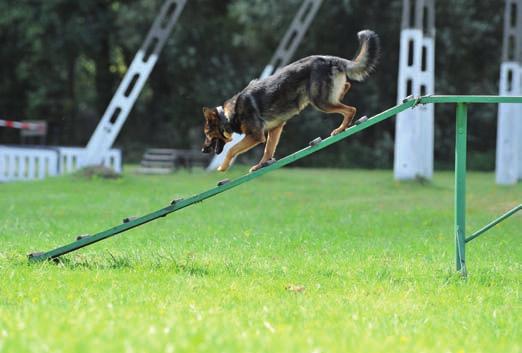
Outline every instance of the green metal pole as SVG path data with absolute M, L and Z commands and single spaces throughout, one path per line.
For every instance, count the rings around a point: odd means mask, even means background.
M 466 239 L 466 243 L 476 238 L 484 233 L 499 223 L 503 221 L 517 212 L 521 210 L 522 210 L 522 203 L 499 217 L 488 224 L 474 233 Z
M 467 275 L 465 260 L 465 239 L 466 185 L 466 151 L 467 129 L 467 104 L 458 102 L 456 114 L 456 134 L 455 157 L 455 231 L 456 253 L 456 268 L 463 276 Z

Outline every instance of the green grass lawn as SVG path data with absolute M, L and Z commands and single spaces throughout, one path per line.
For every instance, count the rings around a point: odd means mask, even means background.
M 28 265 L 25 254 L 37 250 L 49 250 L 74 240 L 77 235 L 97 232 L 118 224 L 124 217 L 143 214 L 166 206 L 175 197 L 185 197 L 212 187 L 224 175 L 184 172 L 166 176 L 138 176 L 129 171 L 119 180 L 85 179 L 75 175 L 42 181 L 0 185 L 0 352 L 332 352 L 521 352 L 522 214 L 515 215 L 467 246 L 468 279 L 461 279 L 454 270 L 453 211 L 453 173 L 437 173 L 432 184 L 394 183 L 391 171 L 283 169 L 161 219 L 65 256 L 63 262 Z M 522 184 L 505 188 L 495 185 L 493 174 L 472 172 L 468 176 L 468 234 L 522 201 Z M 226 177 L 238 176 L 247 170 L 236 166 Z

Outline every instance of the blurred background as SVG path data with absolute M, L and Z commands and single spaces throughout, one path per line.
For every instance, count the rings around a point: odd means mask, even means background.
M 30 1 L 1 0 L 0 8 L 0 119 L 25 120 L 31 119 L 48 121 L 47 145 L 85 146 L 159 10 L 163 0 L 96 0 L 84 1 L 62 0 Z M 146 147 L 181 148 L 200 147 L 202 140 L 202 107 L 219 105 L 259 75 L 269 60 L 300 5 L 302 0 L 189 0 L 165 46 L 154 69 L 115 144 L 124 151 L 124 162 L 139 162 Z M 381 36 L 382 58 L 376 73 L 364 83 L 356 83 L 344 101 L 357 107 L 360 115 L 372 115 L 396 104 L 402 0 L 325 0 L 296 52 L 294 60 L 312 54 L 326 54 L 352 58 L 358 45 L 356 32 L 369 27 Z M 500 1 L 482 0 L 437 0 L 436 5 L 436 49 L 435 92 L 441 94 L 498 94 L 502 43 L 503 5 Z M 301 166 L 388 168 L 393 167 L 393 140 L 395 124 L 393 119 L 330 147 L 330 152 L 311 156 L 299 162 Z M 468 168 L 478 170 L 493 170 L 495 165 L 497 105 L 474 105 L 470 107 Z M 282 156 L 301 148 L 317 136 L 326 136 L 341 121 L 339 116 L 326 115 L 309 108 L 286 126 L 277 155 Z M 435 168 L 442 169 L 453 168 L 454 115 L 453 106 L 437 105 L 435 116 Z M 0 143 L 19 144 L 19 131 L 0 128 Z M 258 158 L 254 152 L 246 156 L 252 159 Z

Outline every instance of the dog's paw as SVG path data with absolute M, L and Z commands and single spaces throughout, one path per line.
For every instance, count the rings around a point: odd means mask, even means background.
M 249 172 L 253 172 L 265 167 L 269 166 L 274 163 L 276 162 L 276 160 L 275 158 L 271 158 L 270 160 L 263 162 L 257 164 L 250 168 Z
M 225 172 L 229 167 L 230 166 L 220 165 L 217 169 L 217 171 L 221 172 Z
M 253 166 L 249 169 L 249 173 L 255 172 L 256 171 L 261 168 L 262 168 L 260 164 L 257 164 Z
M 333 136 L 337 135 L 338 134 L 343 131 L 345 130 L 343 129 L 336 129 L 332 131 L 330 135 Z

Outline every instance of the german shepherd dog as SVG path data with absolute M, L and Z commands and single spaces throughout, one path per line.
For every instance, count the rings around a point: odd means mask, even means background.
M 338 113 L 344 116 L 340 126 L 332 131 L 331 135 L 338 134 L 350 126 L 356 113 L 356 107 L 344 105 L 341 101 L 352 85 L 347 80 L 362 81 L 373 72 L 378 61 L 380 50 L 379 39 L 376 33 L 369 29 L 358 32 L 359 48 L 354 60 L 331 56 L 309 56 L 283 67 L 274 74 L 264 79 L 251 81 L 247 87 L 220 106 L 213 108 L 203 107 L 205 122 L 204 128 L 205 138 L 202 152 L 207 153 L 213 152 L 217 154 L 221 153 L 225 144 L 231 141 L 233 133 L 245 134 L 244 138 L 230 149 L 218 171 L 226 171 L 235 157 L 266 141 L 263 157 L 260 162 L 251 168 L 250 173 L 271 163 L 285 123 L 304 109 L 310 104 L 318 110 L 328 113 Z M 265 132 L 269 135 L 265 139 Z

